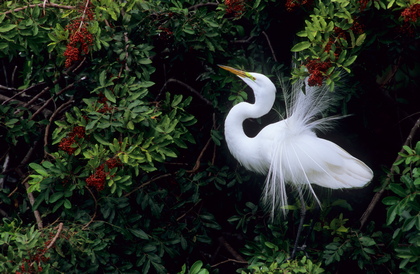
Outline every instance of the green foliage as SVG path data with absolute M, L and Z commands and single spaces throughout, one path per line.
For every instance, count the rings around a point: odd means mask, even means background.
M 307 248 L 294 260 L 289 260 L 299 217 L 299 205 L 289 205 L 290 214 L 272 222 L 259 204 L 263 178 L 246 171 L 233 160 L 224 142 L 223 125 L 224 117 L 233 104 L 253 99 L 243 82 L 217 69 L 217 64 L 230 65 L 244 70 L 261 72 L 280 83 L 292 71 L 292 79 L 308 76 L 335 87 L 343 74 L 360 71 L 379 86 L 388 88 L 385 93 L 362 85 L 363 79 L 352 78 L 343 93 L 342 112 L 351 107 L 351 99 L 369 92 L 374 99 L 357 114 L 372 132 L 382 132 L 367 116 L 383 105 L 380 94 L 395 92 L 396 104 L 408 112 L 409 101 L 418 102 L 397 89 L 415 90 L 419 67 L 415 58 L 419 21 L 406 21 L 402 13 L 418 2 L 397 0 L 363 1 L 313 1 L 313 6 L 295 0 L 295 9 L 289 10 L 292 1 L 239 1 L 205 2 L 194 0 L 149 1 L 73 0 L 51 1 L 34 0 L 17 0 L 0 2 L 0 139 L 0 213 L 2 217 L 0 229 L 0 273 L 207 273 L 211 272 L 274 273 L 336 273 L 350 262 L 355 264 L 354 269 L 368 273 L 391 272 L 417 273 L 420 250 L 419 183 L 420 143 L 415 148 L 405 147 L 383 200 L 386 210 L 386 224 L 371 222 L 364 231 L 356 229 L 351 203 L 340 199 L 324 204 L 319 218 L 307 219 L 304 227 Z M 236 252 L 216 240 L 224 236 Z M 379 158 L 375 167 L 390 164 Z M 251 123 L 257 124 L 271 118 L 265 117 Z M 293 54 L 295 63 L 292 69 L 289 64 Z M 247 263 L 237 259 L 239 252 Z M 385 49 L 386 55 L 375 55 Z
M 265 273 L 269 274 L 292 273 L 309 273 L 313 274 L 324 273 L 325 270 L 320 267 L 320 264 L 315 264 L 305 256 L 303 258 L 290 261 L 289 260 L 281 264 L 274 262 L 267 266 L 265 265 L 259 267 L 254 265 L 247 268 L 253 272 L 242 271 L 241 273 Z
M 203 266 L 203 265 L 202 261 L 196 261 L 191 267 L 188 272 L 186 272 L 186 267 L 185 263 L 182 267 L 182 270 L 177 274 L 183 274 L 187 273 L 191 274 L 207 274 L 210 272 L 206 269 L 201 267 Z
M 49 256 L 50 252 L 47 248 L 47 240 L 49 236 L 47 229 L 41 232 L 34 227 L 36 226 L 26 227 L 22 227 L 15 221 L 11 221 L 4 219 L 1 227 L 0 228 L 0 246 L 2 247 L 2 251 L 0 255 L 0 271 L 3 273 L 40 273 L 42 272 L 47 273 L 57 264 L 50 261 Z
M 397 257 L 401 259 L 398 267 L 409 273 L 414 273 L 420 271 L 418 261 L 420 257 L 420 201 L 419 197 L 420 193 L 420 142 L 417 143 L 414 149 L 407 146 L 402 147 L 405 152 L 400 154 L 400 159 L 394 163 L 394 170 L 397 172 L 388 188 L 393 195 L 385 197 L 382 201 L 387 207 L 387 225 L 395 229 L 392 235 L 392 243 Z

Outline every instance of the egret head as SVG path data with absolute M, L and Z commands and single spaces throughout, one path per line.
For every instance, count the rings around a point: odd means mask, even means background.
M 269 94 L 275 94 L 276 90 L 275 86 L 269 78 L 262 74 L 256 73 L 247 72 L 233 68 L 228 66 L 218 65 L 220 67 L 232 73 L 233 73 L 243 80 L 247 85 L 253 89 L 255 96 L 256 97 L 263 96 Z

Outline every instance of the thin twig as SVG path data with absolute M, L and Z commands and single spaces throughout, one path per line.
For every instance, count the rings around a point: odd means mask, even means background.
M 168 173 L 166 174 L 164 174 L 160 176 L 154 178 L 150 180 L 135 188 L 135 189 L 128 193 L 124 195 L 124 197 L 128 197 L 129 196 L 140 189 L 148 185 L 153 182 L 158 180 L 172 175 L 173 174 Z
M 216 160 L 216 149 L 217 147 L 215 143 L 214 142 L 213 149 L 213 154 L 211 162 L 213 166 Z M 212 116 L 213 120 L 213 128 L 214 130 L 218 130 L 219 126 L 216 126 L 216 117 L 214 112 Z
M 35 84 L 23 90 L 22 90 L 15 94 L 11 97 L 3 102 L 2 105 L 3 105 L 7 103 L 11 100 L 18 96 L 19 96 L 24 93 L 27 92 L 37 86 L 45 84 L 45 82 L 40 82 L 42 83 Z M 18 91 L 18 89 L 8 87 L 0 85 L 0 89 L 3 89 L 11 91 Z
M 234 249 L 233 248 L 222 236 L 218 238 L 219 243 L 226 248 L 227 251 L 237 260 L 242 263 L 247 263 L 247 261 Z
M 48 153 L 46 149 L 48 144 L 48 138 L 49 132 L 52 122 L 57 114 L 61 112 L 66 107 L 74 102 L 73 97 L 72 95 L 71 97 L 67 102 L 63 104 L 58 108 L 54 111 L 49 120 L 49 122 L 45 129 L 44 138 L 44 158 Z
M 62 9 L 75 9 L 78 7 L 74 6 L 69 6 L 52 3 L 46 3 L 44 6 L 44 3 L 41 3 L 37 4 L 33 4 L 25 6 L 26 7 L 17 8 L 13 10 L 8 11 L 1 14 L 7 14 L 24 10 L 30 8 L 47 6 L 45 7 L 52 7 Z
M 42 229 L 43 228 L 43 224 L 41 216 L 38 210 L 34 210 L 33 212 L 37 223 L 38 229 Z M 27 195 L 31 205 L 33 208 L 34 202 L 35 204 L 35 199 L 32 192 L 28 192 L 29 187 L 30 187 L 28 183 L 25 180 L 25 183 L 24 184 L 27 191 Z M 27 178 L 29 178 L 28 176 Z M 26 180 L 28 179 L 24 179 Z
M 43 16 L 47 15 L 46 14 L 46 5 L 48 1 L 49 0 L 44 0 L 43 4 L 42 8 L 43 6 Z
M 90 189 L 90 188 L 86 186 L 85 188 L 88 190 L 94 200 L 95 206 L 95 208 L 94 213 L 89 222 L 82 227 L 82 230 L 84 230 L 93 222 L 96 217 L 97 209 L 97 202 L 96 198 L 93 193 Z
M 225 260 L 221 262 L 217 263 L 213 265 L 210 266 L 213 268 L 214 268 L 222 264 L 230 262 L 238 263 L 243 264 L 248 264 L 248 262 L 247 261 L 243 261 L 231 259 L 226 259 L 228 260 Z
M 84 23 L 84 21 L 86 14 L 87 9 L 89 8 L 90 0 L 86 0 L 86 2 L 83 12 L 82 17 L 80 21 L 80 24 L 78 30 L 79 32 L 82 27 Z
M 191 92 L 194 94 L 208 105 L 212 106 L 212 103 L 201 95 L 199 92 L 192 87 L 185 83 L 181 81 L 176 79 L 171 78 L 166 81 L 155 100 L 156 102 L 158 98 L 159 98 L 163 91 L 169 83 L 176 83 L 186 88 Z
M 24 105 L 24 107 L 28 107 L 30 105 L 43 95 L 45 93 L 51 89 L 51 88 L 52 87 L 48 86 L 46 87 L 40 92 Z M 56 84 L 55 82 L 54 84 Z
M 17 89 L 5 86 L 1 85 L 0 84 L 0 89 L 12 91 L 16 91 Z
M 28 191 L 29 187 L 30 187 L 28 183 L 27 182 L 30 176 L 26 176 L 22 183 L 23 183 L 26 189 L 27 195 L 30 203 L 33 208 L 35 201 L 33 194 L 33 193 Z M 38 143 L 38 141 L 35 141 L 34 144 L 29 150 L 21 162 L 19 166 L 25 166 L 29 161 L 34 150 Z M 34 210 L 33 212 L 35 218 L 37 222 L 38 229 L 42 229 L 43 228 L 43 224 L 41 216 L 38 210 Z M 25 176 L 20 167 L 19 167 L 15 169 L 21 179 Z
M 271 53 L 273 57 L 273 58 L 277 63 L 277 60 L 274 50 L 272 46 L 269 38 L 265 31 L 262 31 L 262 33 L 265 37 L 267 41 L 269 47 L 271 51 Z
M 212 138 L 210 137 L 198 156 L 194 166 L 193 169 L 185 171 L 188 173 L 192 173 L 196 172 L 199 168 L 201 163 L 201 159 L 204 153 L 207 149 L 209 145 L 212 140 Z
M 401 159 L 401 157 L 399 153 L 396 159 L 393 163 L 391 168 L 380 191 L 375 194 L 367 208 L 360 219 L 361 225 L 360 224 L 360 229 L 362 229 L 366 223 L 376 205 L 379 201 L 384 193 L 386 188 L 390 183 L 395 171 L 395 165 L 393 165 Z M 417 131 L 420 127 L 420 118 L 419 118 L 411 130 L 403 146 L 410 146 L 413 138 Z M 403 147 L 400 151 L 401 154 L 405 151 Z
M 11 98 L 0 94 L 0 101 L 8 101 L 17 103 L 17 105 L 24 107 L 26 103 L 18 100 L 16 99 L 11 99 Z M 45 116 L 47 116 L 51 115 L 52 111 L 51 111 L 47 109 L 43 109 L 45 110 L 41 110 Z M 28 106 L 28 108 L 35 110 L 40 110 L 41 108 L 35 105 L 31 105 L 33 106 Z
M 232 43 L 243 44 L 247 44 L 251 42 L 251 40 L 256 36 L 251 36 L 246 39 L 244 41 L 243 39 L 241 40 L 236 40 L 230 42 Z
M 50 97 L 35 113 L 31 116 L 30 120 L 33 120 L 38 113 L 42 110 L 54 99 L 54 97 Z M 56 95 L 55 93 L 55 97 L 60 95 L 65 91 L 73 87 L 77 82 L 81 81 L 81 79 L 68 85 L 57 93 Z
M 188 213 L 192 211 L 192 209 L 194 209 L 201 201 L 197 202 L 193 205 L 193 206 L 180 216 L 175 220 L 178 222 L 185 217 Z
M 58 229 L 55 235 L 51 241 L 48 246 L 47 246 L 45 251 L 51 248 L 55 243 L 59 236 L 59 235 L 61 232 L 63 228 L 63 223 L 61 223 L 58 225 Z

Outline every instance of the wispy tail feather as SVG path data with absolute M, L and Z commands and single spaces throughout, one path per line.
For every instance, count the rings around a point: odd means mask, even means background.
M 337 145 L 329 141 L 317 137 L 313 131 L 324 130 L 331 127 L 332 122 L 342 117 L 322 117 L 322 113 L 337 101 L 334 95 L 326 86 L 316 87 L 309 87 L 306 81 L 299 81 L 292 86 L 289 96 L 285 96 L 287 119 L 282 122 L 286 125 L 277 128 L 283 131 L 274 142 L 270 162 L 270 167 L 266 181 L 263 201 L 271 209 L 272 217 L 280 207 L 285 214 L 287 210 L 286 182 L 290 184 L 299 191 L 307 191 L 320 205 L 320 202 L 311 185 L 314 184 L 333 189 L 363 187 L 372 179 L 373 174 L 369 167 Z M 301 86 L 305 85 L 306 94 L 301 91 Z

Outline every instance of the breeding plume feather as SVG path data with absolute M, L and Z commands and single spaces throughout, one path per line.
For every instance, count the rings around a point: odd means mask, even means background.
M 285 119 L 266 126 L 253 138 L 247 136 L 243 129 L 243 121 L 249 118 L 259 118 L 270 111 L 275 101 L 276 87 L 269 78 L 262 74 L 245 72 L 226 66 L 219 66 L 235 74 L 254 90 L 255 104 L 244 102 L 235 105 L 230 111 L 225 122 L 225 136 L 228 147 L 232 155 L 248 170 L 267 175 L 263 199 L 270 209 L 272 216 L 280 209 L 285 210 L 287 203 L 286 183 L 292 185 L 302 198 L 302 193 L 306 191 L 320 204 L 311 184 L 333 189 L 348 188 L 357 188 L 365 186 L 373 177 L 371 169 L 337 145 L 330 141 L 317 137 L 315 132 L 330 127 L 332 122 L 336 117 L 322 117 L 322 113 L 329 107 L 333 101 L 332 93 L 324 86 L 308 86 L 307 81 L 299 81 L 293 84 L 289 93 Z M 305 94 L 301 89 L 305 84 Z

